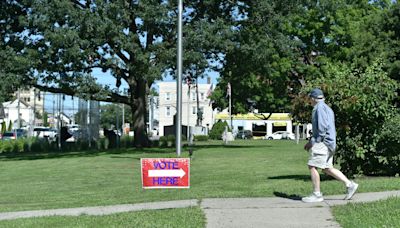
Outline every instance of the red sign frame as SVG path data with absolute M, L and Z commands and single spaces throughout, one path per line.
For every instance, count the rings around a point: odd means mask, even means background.
M 141 158 L 142 186 L 144 189 L 167 188 L 190 188 L 190 158 Z

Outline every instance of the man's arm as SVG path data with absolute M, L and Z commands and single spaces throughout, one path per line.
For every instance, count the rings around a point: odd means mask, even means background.
M 328 119 L 328 115 L 327 110 L 323 107 L 318 107 L 316 111 L 315 110 L 315 114 L 317 129 L 317 137 L 311 137 L 310 141 L 311 145 L 312 146 L 317 143 L 319 143 L 323 141 L 327 133 L 329 123 Z

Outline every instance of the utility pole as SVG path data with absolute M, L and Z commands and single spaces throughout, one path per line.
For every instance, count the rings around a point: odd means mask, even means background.
M 116 138 L 117 140 L 116 139 L 117 148 L 121 147 L 120 146 L 119 130 L 119 114 L 120 114 L 118 106 L 116 106 L 117 108 L 116 113 L 117 111 L 116 120 Z
M 33 122 L 32 126 L 34 127 L 36 124 L 35 118 L 37 117 L 35 116 L 36 110 L 36 89 L 33 90 L 34 95 L 33 98 L 34 96 L 33 105 Z
M 196 111 L 197 117 L 196 122 L 196 126 L 201 126 L 201 115 L 202 115 L 200 110 L 199 97 L 199 92 L 198 77 L 196 77 L 196 103 L 197 113 Z
M 188 87 L 187 100 L 188 98 L 187 105 L 187 140 L 189 144 L 190 142 L 190 91 L 191 85 L 189 81 L 188 82 Z
M 92 128 L 91 129 L 92 125 L 91 116 L 92 105 L 92 101 L 90 100 L 88 100 L 88 104 L 87 105 L 88 109 L 87 114 L 87 121 L 88 139 L 89 147 L 90 149 L 92 147 L 91 143 L 92 139 L 92 130 L 91 132 Z
M 231 131 L 233 131 L 232 116 L 232 107 L 231 92 L 231 86 L 230 82 L 228 82 L 228 86 L 227 90 L 228 88 L 229 104 L 229 115 L 230 123 Z
M 182 115 L 182 57 L 183 53 L 182 46 L 182 26 L 183 4 L 183 0 L 178 0 L 178 29 L 177 60 L 177 103 L 176 108 L 177 106 L 176 121 L 176 148 L 177 156 L 180 157 L 181 155 L 181 137 Z
M 21 126 L 20 121 L 21 123 L 20 116 L 20 90 L 18 87 L 17 97 L 18 101 L 17 105 L 18 115 L 17 125 L 17 129 L 19 129 Z
M 61 99 L 62 101 L 61 97 L 61 94 L 58 94 L 58 119 L 57 123 L 58 131 L 58 147 L 60 151 L 61 149 Z
M 56 127 L 55 124 L 55 113 L 56 115 L 55 110 L 55 102 L 56 98 L 55 100 L 55 94 L 53 94 L 53 105 L 52 110 L 53 108 L 53 113 L 52 118 L 53 122 L 52 125 L 53 123 L 53 128 Z
M 125 119 L 125 111 L 124 106 L 125 106 L 123 102 L 122 104 L 122 121 L 121 134 L 124 135 L 124 131 Z
M 152 132 L 153 128 L 153 102 L 154 104 L 153 98 L 154 100 L 153 95 L 150 95 L 149 100 L 149 132 Z

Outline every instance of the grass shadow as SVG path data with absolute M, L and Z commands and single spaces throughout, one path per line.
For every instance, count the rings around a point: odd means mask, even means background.
M 59 158 L 80 157 L 92 157 L 97 156 L 102 153 L 104 153 L 104 151 L 89 150 L 84 150 L 86 151 L 72 152 L 55 151 L 53 152 L 35 152 L 13 153 L 0 153 L 0 161 L 9 161 L 28 160 L 49 159 Z
M 278 176 L 268 177 L 268 179 L 277 180 L 291 179 L 294 180 L 311 181 L 310 176 L 311 175 L 281 175 L 283 176 Z M 332 180 L 333 178 L 327 175 L 320 175 L 320 180 L 323 181 L 328 180 Z
M 285 193 L 279 192 L 275 192 L 277 191 L 273 192 L 273 194 L 277 197 L 289 199 L 299 201 L 301 201 L 302 197 L 302 196 L 295 194 L 289 195 Z
M 29 152 L 17 153 L 13 152 L 9 153 L 0 153 L 0 161 L 6 161 L 29 160 L 48 159 L 63 158 L 86 157 L 92 157 L 107 154 L 117 155 L 128 154 L 134 155 L 135 154 L 173 154 L 176 152 L 176 148 L 174 147 L 164 147 L 128 148 L 113 149 L 107 150 L 103 150 L 89 149 L 81 151 L 63 151 Z M 185 144 L 182 149 L 182 155 L 189 155 L 189 150 L 195 151 L 203 149 L 207 149 L 240 148 L 244 149 L 247 148 L 261 148 L 272 147 L 271 145 L 253 144 L 249 141 L 249 143 L 239 145 L 237 144 L 228 144 L 226 145 L 219 141 L 217 142 L 206 142 L 202 142 L 198 144 L 190 145 Z

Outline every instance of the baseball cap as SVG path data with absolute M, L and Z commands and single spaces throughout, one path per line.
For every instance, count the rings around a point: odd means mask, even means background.
M 309 94 L 309 96 L 313 98 L 318 99 L 324 98 L 324 94 L 323 94 L 322 90 L 318 89 L 319 88 L 314 88 L 314 90 L 313 88 Z

